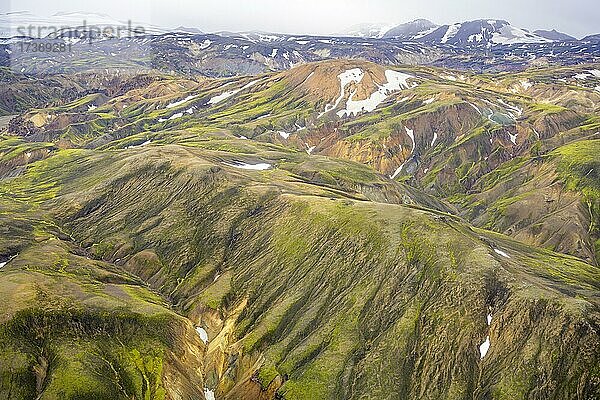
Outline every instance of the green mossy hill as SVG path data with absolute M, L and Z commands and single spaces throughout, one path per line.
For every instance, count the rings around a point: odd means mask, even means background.
M 599 215 L 600 189 L 598 185 L 599 180 L 598 140 L 579 140 L 561 147 L 543 156 L 531 156 L 516 158 L 503 164 L 477 181 L 474 193 L 453 198 L 462 208 L 464 216 L 478 226 L 505 233 L 525 242 L 579 257 L 593 264 L 598 264 Z
M 161 296 L 149 290 L 141 280 L 115 265 L 91 259 L 89 253 L 73 243 L 72 239 L 35 207 L 24 207 L 21 202 L 3 198 L 0 228 L 5 233 L 0 239 L 0 260 L 5 263 L 0 271 L 0 343 L 0 398 L 17 400 L 33 398 L 44 399 L 168 399 L 181 392 L 192 398 L 200 398 L 202 391 L 198 386 L 202 379 L 200 372 L 202 365 L 201 356 L 203 347 L 190 322 L 171 311 Z M 183 359 L 187 364 L 187 369 L 181 370 Z
M 600 260 L 600 140 L 583 140 L 561 147 L 551 154 L 559 158 L 558 172 L 567 189 L 582 194 L 582 203 L 586 206 L 589 213 L 589 226 L 588 230 L 594 242 L 596 256 L 596 260 Z
M 599 395 L 600 337 L 594 327 L 599 324 L 600 288 L 598 269 L 581 261 L 527 246 L 503 236 L 474 230 L 454 216 L 425 209 L 373 202 L 293 177 L 285 163 L 265 171 L 247 171 L 224 165 L 240 155 L 174 145 L 150 147 L 132 152 L 65 152 L 35 164 L 22 176 L 9 182 L 15 200 L 31 198 L 83 249 L 109 265 L 116 264 L 157 291 L 182 314 L 203 321 L 211 341 L 203 369 L 219 396 L 235 396 L 237 388 L 253 384 L 255 377 L 265 387 L 275 385 L 278 395 L 286 399 L 395 398 L 499 399 L 592 398 Z M 37 198 L 34 185 L 49 179 L 55 189 L 51 198 Z M 1 274 L 9 274 L 32 257 L 24 250 Z M 151 326 L 134 335 L 145 344 L 158 340 Z M 130 372 L 132 349 L 126 348 L 119 359 L 123 369 Z M 138 349 L 153 372 L 158 368 L 156 359 Z M 479 348 L 489 335 L 491 348 L 482 359 Z M 60 280 L 69 275 L 71 264 L 58 266 Z M 42 318 L 65 318 L 42 309 Z M 85 310 L 94 308 L 94 302 L 79 301 Z M 144 387 L 162 387 L 150 378 Z M 256 161 L 257 155 L 244 155 L 245 162 Z M 92 342 L 102 342 L 102 330 Z M 18 379 L 33 379 L 23 371 Z M 485 320 L 489 313 L 493 317 L 490 327 Z M 54 289 L 60 299 L 68 297 Z M 148 293 L 139 304 L 147 303 Z

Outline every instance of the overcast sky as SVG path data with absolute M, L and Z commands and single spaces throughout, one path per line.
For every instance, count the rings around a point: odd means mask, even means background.
M 427 18 L 439 24 L 444 24 L 480 18 L 504 19 L 519 27 L 530 29 L 556 29 L 580 37 L 594 33 L 600 33 L 600 0 L 372 0 L 304 0 L 300 1 L 272 0 L 109 0 L 94 1 L 80 0 L 45 1 L 35 0 L 0 0 L 0 11 L 27 11 L 44 16 L 59 12 L 94 12 L 105 13 L 122 20 L 130 19 L 172 28 L 180 26 L 194 27 L 206 32 L 225 30 L 235 31 L 258 30 L 285 33 L 323 34 L 339 32 L 355 24 L 373 22 L 400 23 L 419 18 Z

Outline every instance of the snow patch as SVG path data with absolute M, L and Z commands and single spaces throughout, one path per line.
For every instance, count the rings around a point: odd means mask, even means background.
M 208 335 L 208 334 L 205 329 L 201 327 L 197 327 L 196 330 L 201 340 L 205 343 L 203 344 L 207 344 L 209 340 Z
M 437 140 L 438 136 L 437 132 L 435 131 L 434 130 L 434 135 L 433 139 L 431 143 L 431 147 L 433 147 L 435 144 Z
M 421 31 L 412 37 L 413 40 L 415 40 L 426 36 L 438 29 L 438 27 L 436 26 L 434 27 L 433 27 L 423 31 Z
M 204 395 L 206 400 L 215 400 L 215 395 L 214 391 L 211 390 L 207 388 L 204 388 Z
M 441 40 L 441 43 L 446 43 L 448 42 L 450 38 L 454 37 L 459 31 L 461 27 L 461 24 L 454 24 L 449 26 L 445 34 Z
M 411 154 L 414 153 L 415 147 L 416 149 L 416 144 L 414 136 L 414 131 L 410 129 L 407 127 L 405 127 L 406 132 L 409 137 L 411 138 L 412 142 L 412 147 Z M 401 172 L 404 166 L 408 161 L 408 158 L 403 164 L 399 166 L 396 170 L 390 177 L 391 179 L 395 179 Z M 400 144 L 400 148 L 402 151 L 402 147 Z
M 310 73 L 307 77 L 308 78 L 305 78 L 304 82 L 306 82 L 313 76 L 315 72 L 314 71 Z
M 222 101 L 234 95 L 240 91 L 238 90 L 234 90 L 232 91 L 228 91 L 221 94 L 213 97 L 209 100 L 208 104 L 217 104 Z
M 147 146 L 147 145 L 152 143 L 151 140 L 148 140 L 138 145 L 134 145 L 125 147 L 125 149 L 130 149 L 138 147 L 142 147 Z
M 414 131 L 412 130 L 407 127 L 405 127 L 406 132 L 409 137 L 411 138 L 413 146 L 412 147 L 411 153 L 414 152 L 415 148 L 416 148 L 416 144 L 414 136 Z
M 15 255 L 11 257 L 10 256 L 8 260 L 4 262 L 0 262 L 0 269 L 2 269 L 4 267 L 11 261 L 18 256 L 18 255 L 19 254 Z
M 534 43 L 548 43 L 553 41 L 548 39 L 533 35 L 527 31 L 514 27 L 510 25 L 505 25 L 492 35 L 492 43 L 497 44 L 511 44 Z
M 353 98 L 355 93 L 352 94 L 346 103 L 346 109 L 342 110 L 337 113 L 339 117 L 355 115 L 361 112 L 372 112 L 382 103 L 386 100 L 391 93 L 401 90 L 404 88 L 409 88 L 408 79 L 413 78 L 415 76 L 391 70 L 386 70 L 385 73 L 387 83 L 381 86 L 367 99 L 355 101 Z M 359 81 L 362 80 L 362 74 Z
M 483 41 L 483 33 L 478 33 L 480 34 L 474 34 L 469 36 L 468 38 L 468 42 L 479 42 Z
M 392 92 L 411 87 L 408 83 L 408 79 L 414 78 L 414 76 L 400 72 L 391 70 L 386 70 L 385 75 L 388 82 L 387 84 L 383 86 L 387 91 Z M 416 84 L 412 86 L 413 88 Z
M 250 82 L 242 87 L 242 88 L 230 91 L 225 92 L 219 95 L 215 96 L 209 100 L 208 104 L 216 104 L 228 98 L 233 96 L 241 91 L 251 87 L 260 81 L 261 80 L 256 80 Z
M 498 103 L 514 112 L 515 112 L 517 116 L 521 117 L 523 113 L 523 109 L 521 107 L 515 106 L 512 105 L 507 103 L 501 99 L 497 99 Z
M 188 96 L 184 99 L 177 101 L 171 103 L 166 106 L 167 109 L 170 109 L 176 107 L 185 103 L 197 97 L 196 95 L 192 95 Z
M 480 109 L 475 105 L 471 103 L 467 103 L 472 107 L 481 115 L 482 115 L 482 113 Z
M 222 163 L 228 166 L 240 169 L 249 170 L 256 170 L 258 171 L 267 170 L 271 168 L 271 164 L 265 163 L 252 164 L 240 162 L 234 162 L 232 163 L 224 162 Z
M 490 338 L 489 333 L 486 338 L 485 342 L 480 345 L 480 358 L 482 359 L 485 357 L 489 350 L 491 344 L 490 342 Z M 491 326 L 492 318 L 493 318 L 491 312 L 487 314 L 486 321 L 489 328 Z
M 174 114 L 167 119 L 161 118 L 160 117 L 159 122 L 165 122 L 170 120 L 174 120 L 182 117 L 183 115 L 183 113 L 182 112 Z
M 311 155 L 314 150 L 315 150 L 316 146 L 309 146 L 308 142 L 307 144 L 306 142 L 305 144 L 307 148 L 307 150 L 306 151 L 308 155 Z
M 288 133 L 284 131 L 280 131 L 278 132 L 280 136 L 284 139 L 288 139 L 290 137 L 291 133 Z
M 406 162 L 402 164 L 396 169 L 396 170 L 390 177 L 391 179 L 395 179 L 401 172 L 403 168 L 406 163 Z
M 527 80 L 521 80 L 520 83 L 524 90 L 527 90 L 533 86 L 533 84 Z
M 73 45 L 79 43 L 81 40 L 81 38 L 69 37 L 64 37 L 66 38 L 62 38 L 66 45 L 67 44 Z
M 494 249 L 495 252 L 499 255 L 506 258 L 510 259 L 511 257 L 505 252 L 499 249 Z
M 362 70 L 358 68 L 354 69 L 348 70 L 338 75 L 340 82 L 341 89 L 340 92 L 340 96 L 335 100 L 334 104 L 327 104 L 324 112 L 319 115 L 319 118 L 325 114 L 335 109 L 343 99 L 345 95 L 345 87 L 349 84 L 353 82 L 360 83 L 365 75 Z
M 480 345 L 480 359 L 483 359 L 487 354 L 489 350 L 490 346 L 490 338 L 488 335 L 485 341 L 485 342 Z
M 596 69 L 592 70 L 587 71 L 595 77 L 598 78 L 600 78 L 600 70 Z

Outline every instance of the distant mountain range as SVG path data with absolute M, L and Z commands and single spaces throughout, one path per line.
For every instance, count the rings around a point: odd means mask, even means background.
M 358 59 L 385 65 L 432 65 L 463 70 L 483 72 L 513 71 L 549 65 L 562 66 L 600 62 L 600 35 L 592 35 L 580 40 L 553 30 L 531 32 L 513 26 L 503 20 L 482 20 L 439 26 L 427 20 L 421 19 L 390 28 L 375 24 L 356 26 L 343 34 L 322 36 L 281 34 L 261 31 L 203 33 L 195 27 L 164 28 L 133 23 L 131 29 L 139 25 L 144 26 L 144 33 L 112 35 L 94 29 L 82 30 L 81 24 L 85 21 L 87 26 L 114 27 L 129 24 L 100 14 L 64 13 L 45 19 L 26 13 L 0 14 L 0 67 L 8 67 L 20 73 L 37 74 L 83 72 L 91 69 L 146 70 L 175 71 L 184 74 L 197 74 L 213 77 L 228 77 L 289 69 L 299 65 L 331 59 Z M 22 43 L 44 44 L 50 41 L 69 44 L 69 52 L 51 53 L 25 51 Z M 55 32 L 46 31 L 44 35 L 33 34 L 29 37 L 15 37 L 15 28 L 28 25 L 68 27 Z
M 578 41 L 576 37 L 554 30 L 541 30 L 531 31 L 513 26 L 505 20 L 483 19 L 456 23 L 449 25 L 438 25 L 426 19 L 416 19 L 416 20 L 398 25 L 374 23 L 356 25 L 338 34 L 319 36 L 338 37 L 351 37 L 367 39 L 391 39 L 398 41 L 448 45 L 464 48 L 469 47 L 489 47 L 498 45 L 527 44 Z M 93 13 L 58 13 L 48 17 L 41 17 L 25 11 L 0 14 L 0 38 L 9 38 L 23 35 L 23 27 L 66 27 L 79 28 L 85 20 L 86 26 L 123 26 L 129 24 L 129 21 L 119 21 L 105 14 Z M 260 31 L 251 32 L 219 32 L 215 34 L 226 37 L 241 37 L 262 42 L 272 42 L 292 36 Z M 135 26 L 143 26 L 146 34 L 157 35 L 176 32 L 181 32 L 200 35 L 204 32 L 196 27 L 187 27 L 167 28 L 140 22 L 130 22 Z M 586 36 L 580 41 L 600 41 L 600 34 Z M 36 33 L 36 39 L 41 36 Z
M 361 24 L 355 25 L 344 31 L 340 32 L 340 36 L 356 37 L 369 38 L 383 38 L 386 33 L 393 29 L 395 25 L 388 24 L 370 23 L 365 24 Z
M 503 20 L 483 19 L 457 23 L 450 25 L 438 25 L 426 19 L 419 19 L 392 27 L 384 24 L 367 24 L 355 26 L 339 34 L 354 37 L 381 39 L 395 39 L 405 41 L 413 41 L 434 44 L 446 44 L 463 47 L 476 46 L 488 46 L 525 43 L 544 43 L 568 41 L 577 41 L 578 39 L 570 35 L 554 30 L 539 30 L 532 32 L 526 29 L 515 27 L 508 22 Z M 597 35 L 587 37 L 583 40 L 594 40 Z
M 593 35 L 589 35 L 582 39 L 582 41 L 587 41 L 600 42 L 600 34 L 595 34 Z
M 578 39 L 570 35 L 554 30 L 537 30 L 533 32 L 535 33 L 535 34 L 544 38 L 554 41 L 575 41 Z
M 164 28 L 138 21 L 122 21 L 115 19 L 108 15 L 99 13 L 67 12 L 57 13 L 48 17 L 36 15 L 26 11 L 18 12 L 0 13 L 0 37 L 5 38 L 28 35 L 40 38 L 56 30 L 64 30 L 67 28 L 80 28 L 85 22 L 85 26 L 113 27 L 126 26 L 131 25 L 133 29 L 138 26 L 142 26 L 146 34 L 163 34 L 168 32 L 181 30 L 182 28 L 174 29 Z M 31 33 L 28 27 L 32 27 L 33 31 Z

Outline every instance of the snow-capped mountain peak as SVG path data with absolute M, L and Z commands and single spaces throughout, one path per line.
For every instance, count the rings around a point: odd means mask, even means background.
M 157 34 L 167 33 L 171 29 L 164 28 L 141 22 L 135 21 L 121 21 L 113 18 L 105 14 L 82 12 L 60 12 L 50 16 L 41 16 L 33 14 L 27 11 L 16 11 L 18 12 L 0 13 L 0 37 L 7 38 L 18 36 L 23 36 L 44 37 L 51 33 L 56 33 L 56 30 L 65 30 L 69 28 L 78 28 L 84 26 L 115 27 L 125 27 L 131 25 L 132 28 L 140 26 L 143 27 L 146 33 Z
M 447 44 L 458 46 L 488 46 L 507 44 L 530 43 L 547 43 L 553 41 L 546 38 L 532 33 L 527 30 L 515 27 L 506 21 L 489 19 L 490 20 L 477 20 L 441 26 L 431 33 L 417 39 L 423 42 Z
M 538 30 L 534 31 L 535 34 L 550 40 L 557 41 L 575 41 L 578 39 L 570 35 L 560 32 L 554 29 L 552 30 Z
M 399 25 L 391 29 L 385 33 L 384 38 L 393 38 L 409 40 L 415 40 L 428 34 L 436 30 L 439 26 L 428 20 L 424 19 L 418 19 L 413 21 Z
M 394 24 L 378 23 L 368 23 L 362 24 L 355 25 L 335 36 L 359 37 L 362 38 L 383 38 L 386 33 L 395 26 Z
M 384 24 L 366 24 L 354 26 L 346 31 L 344 35 L 365 38 L 381 38 L 437 44 L 444 44 L 456 46 L 467 46 L 488 47 L 496 45 L 501 45 L 527 43 L 545 43 L 564 40 L 545 34 L 537 34 L 524 29 L 515 27 L 505 20 L 491 19 L 482 19 L 439 26 L 426 19 L 419 19 L 392 27 Z

